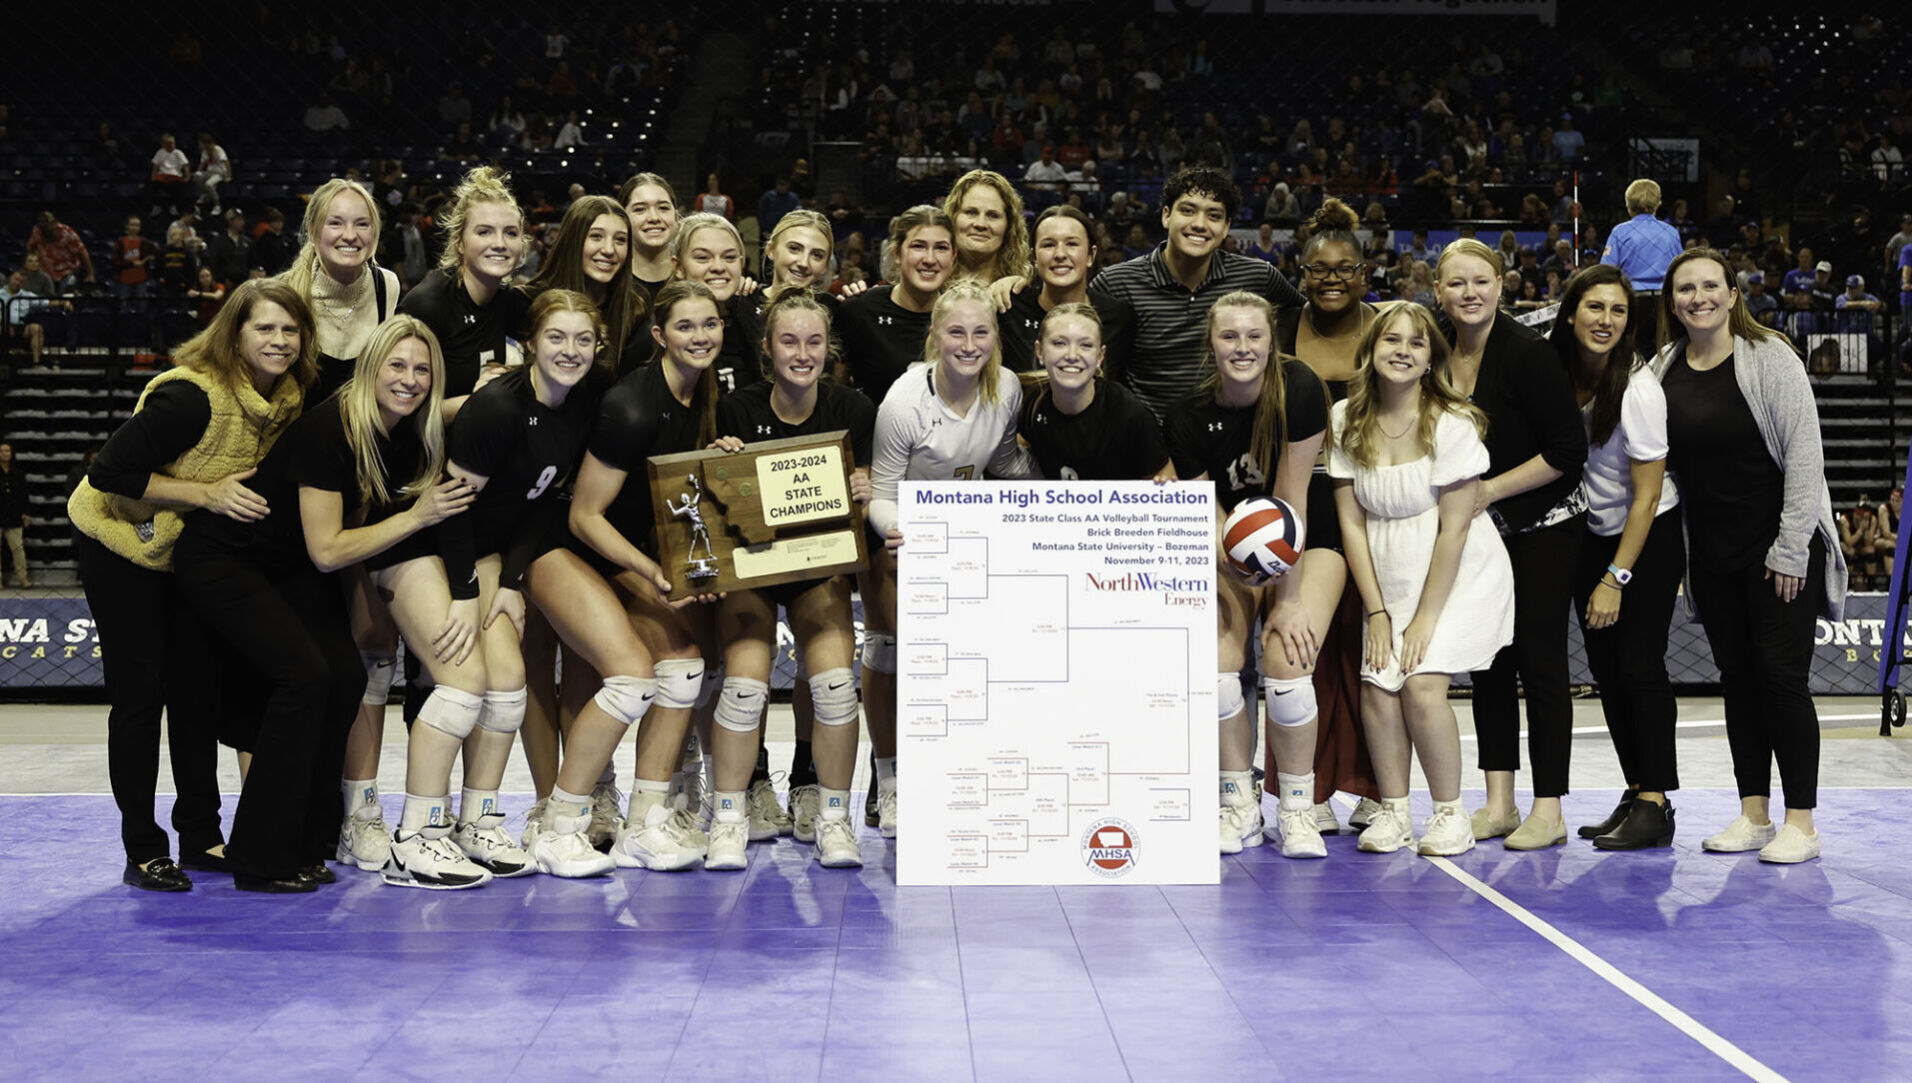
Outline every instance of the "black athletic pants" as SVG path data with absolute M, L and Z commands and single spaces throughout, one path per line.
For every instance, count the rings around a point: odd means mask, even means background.
M 253 758 L 235 814 L 226 857 L 234 869 L 273 879 L 290 876 L 301 866 L 323 861 L 335 851 L 340 813 L 339 782 L 348 734 L 365 689 L 366 673 L 350 632 L 344 597 L 334 577 L 320 574 L 309 566 L 270 575 L 239 555 L 195 542 L 189 529 L 174 555 L 181 593 L 198 610 L 229 652 L 234 705 L 257 706 L 258 729 L 251 742 Z
M 1484 771 L 1515 771 L 1519 770 L 1520 691 L 1524 689 L 1534 796 L 1559 797 L 1567 793 L 1571 745 L 1572 709 L 1569 687 L 1566 610 L 1572 603 L 1574 577 L 1586 528 L 1582 515 L 1557 524 L 1504 538 L 1512 565 L 1515 588 L 1514 641 L 1498 653 L 1490 669 L 1473 673 L 1474 716 L 1479 748 L 1479 768 Z M 1469 600 L 1455 597 L 1448 604 L 1465 606 Z
M 170 841 L 155 819 L 162 709 L 176 790 L 172 816 L 181 855 L 205 851 L 222 844 L 215 732 L 219 698 L 206 673 L 207 632 L 195 613 L 179 596 L 174 574 L 141 568 L 76 530 L 76 553 L 91 613 L 100 641 L 104 679 L 109 700 L 108 765 L 112 790 L 120 812 L 122 841 L 128 861 L 139 863 L 170 855 Z
M 1680 513 L 1675 509 L 1658 515 L 1632 568 L 1633 578 L 1623 590 L 1619 617 L 1611 626 L 1595 630 L 1586 626 L 1586 607 L 1617 551 L 1621 536 L 1586 535 L 1575 582 L 1575 608 L 1581 625 L 1589 667 L 1599 687 L 1603 712 L 1627 784 L 1649 792 L 1669 792 L 1679 788 L 1675 744 L 1677 705 L 1665 662 L 1673 610 L 1686 563 Z
M 1728 738 L 1740 797 L 1770 797 L 1772 763 L 1777 760 L 1787 809 L 1815 808 L 1820 734 L 1809 683 L 1816 619 L 1824 603 L 1827 556 L 1824 536 L 1815 536 L 1811 544 L 1808 575 L 1793 602 L 1781 602 L 1762 564 L 1722 574 L 1697 564 L 1690 571 L 1690 587 L 1720 675 Z

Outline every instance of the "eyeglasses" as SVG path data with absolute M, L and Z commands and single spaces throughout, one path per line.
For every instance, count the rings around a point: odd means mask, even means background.
M 1365 274 L 1368 268 L 1363 264 L 1332 266 L 1321 264 L 1303 264 L 1299 267 L 1306 275 L 1324 282 L 1346 282 Z

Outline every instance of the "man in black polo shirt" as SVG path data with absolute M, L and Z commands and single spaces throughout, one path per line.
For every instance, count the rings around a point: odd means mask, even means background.
M 1132 305 L 1136 319 L 1127 382 L 1159 420 L 1172 402 L 1192 392 L 1207 372 L 1206 317 L 1217 299 L 1242 289 L 1261 295 L 1277 306 L 1300 306 L 1305 300 L 1271 263 L 1220 250 L 1241 200 L 1241 191 L 1226 171 L 1206 166 L 1191 166 L 1177 171 L 1164 186 L 1161 217 L 1168 239 L 1148 254 L 1106 269 L 1095 281 L 1099 289 Z

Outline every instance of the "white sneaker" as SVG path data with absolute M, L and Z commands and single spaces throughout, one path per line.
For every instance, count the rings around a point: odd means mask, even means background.
M 547 809 L 547 802 L 542 799 L 533 804 L 527 812 L 525 825 L 520 836 L 520 845 L 528 854 L 532 849 L 534 844 L 539 835 L 544 829 L 543 824 Z
M 671 810 L 671 817 L 675 830 L 694 842 L 697 846 L 707 848 L 708 844 L 708 834 L 704 827 L 710 822 L 710 814 L 715 810 L 705 809 L 706 815 L 700 820 L 699 816 L 686 809 L 678 808 Z
M 1454 856 L 1472 850 L 1476 843 L 1470 818 L 1458 809 L 1437 807 L 1426 826 L 1417 848 L 1420 854 L 1430 856 Z
M 614 870 L 618 863 L 611 857 L 597 851 L 588 840 L 589 814 L 581 816 L 557 816 L 542 824 L 540 833 L 532 844 L 531 855 L 539 869 L 550 875 L 566 878 L 583 878 L 605 875 Z
M 1342 828 L 1332 804 L 1328 802 L 1322 802 L 1313 805 L 1311 813 L 1317 834 L 1322 836 L 1338 834 Z
M 464 822 L 457 825 L 452 834 L 452 840 L 468 859 L 497 878 L 509 878 L 532 874 L 538 869 L 530 855 L 512 841 L 502 829 L 503 815 L 494 814 L 481 817 L 477 822 Z
M 793 822 L 779 803 L 773 784 L 767 779 L 762 779 L 750 786 L 746 796 L 750 841 L 762 841 L 793 833 Z
M 1787 822 L 1780 826 L 1774 838 L 1759 850 L 1759 858 L 1762 862 L 1782 864 L 1800 863 L 1820 857 L 1819 833 L 1815 830 L 1810 834 Z
M 751 822 L 747 819 L 732 821 L 718 820 L 711 825 L 708 847 L 704 862 L 705 868 L 715 870 L 742 870 L 748 867 L 747 848 L 751 832 Z
M 1391 853 L 1413 844 L 1414 839 L 1406 810 L 1383 802 L 1380 809 L 1374 812 L 1368 826 L 1360 834 L 1357 847 L 1360 851 L 1375 853 Z
M 833 868 L 861 867 L 863 863 L 854 830 L 847 817 L 829 819 L 817 819 L 814 823 L 814 838 L 813 849 L 816 860 L 824 867 Z
M 1288 858 L 1326 858 L 1327 850 L 1317 823 L 1317 814 L 1322 805 L 1310 809 L 1298 809 L 1278 808 L 1275 827 L 1282 855 Z
M 1370 825 L 1374 816 L 1383 808 L 1383 803 L 1372 798 L 1362 797 L 1349 817 L 1348 824 L 1351 828 L 1358 830 L 1364 829 Z
M 1723 831 L 1701 841 L 1703 850 L 1711 852 L 1743 852 L 1759 850 L 1775 840 L 1778 830 L 1775 824 L 1755 825 L 1746 816 L 1740 815 Z
M 897 834 L 898 804 L 897 791 L 893 788 L 886 791 L 880 791 L 878 797 L 879 831 L 883 838 L 895 838 Z
M 1222 803 L 1219 812 L 1219 830 L 1220 852 L 1224 854 L 1239 854 L 1244 847 L 1256 847 L 1262 844 L 1263 821 L 1259 803 L 1251 799 L 1238 804 Z
M 618 866 L 630 868 L 641 867 L 657 871 L 673 871 L 691 867 L 704 857 L 707 845 L 684 831 L 679 825 L 674 810 L 663 804 L 649 806 L 640 819 L 626 820 L 610 853 Z
M 816 826 L 821 806 L 820 787 L 815 784 L 796 787 L 790 791 L 788 812 L 792 823 L 791 833 L 796 840 L 802 842 L 813 842 L 816 837 Z
M 449 839 L 450 828 L 441 825 L 426 828 L 407 837 L 402 833 L 394 839 L 388 861 L 380 870 L 384 881 L 389 885 L 439 890 L 451 890 L 480 887 L 492 879 L 492 874 L 469 860 Z
M 389 858 L 392 844 L 390 832 L 380 813 L 375 813 L 370 819 L 363 819 L 354 814 L 346 816 L 342 824 L 335 860 L 341 863 L 353 864 L 361 870 L 376 872 L 381 870 Z
M 586 839 L 591 846 L 601 851 L 608 849 L 615 839 L 623 818 L 624 796 L 613 783 L 600 782 L 593 787 L 590 795 L 589 824 L 586 830 Z

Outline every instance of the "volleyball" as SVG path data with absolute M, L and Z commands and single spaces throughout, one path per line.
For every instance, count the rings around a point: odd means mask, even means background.
M 1292 506 L 1276 497 L 1255 497 L 1239 503 L 1226 520 L 1223 533 L 1223 547 L 1230 569 L 1252 584 L 1260 585 L 1281 577 L 1297 564 L 1304 546 L 1304 525 Z

